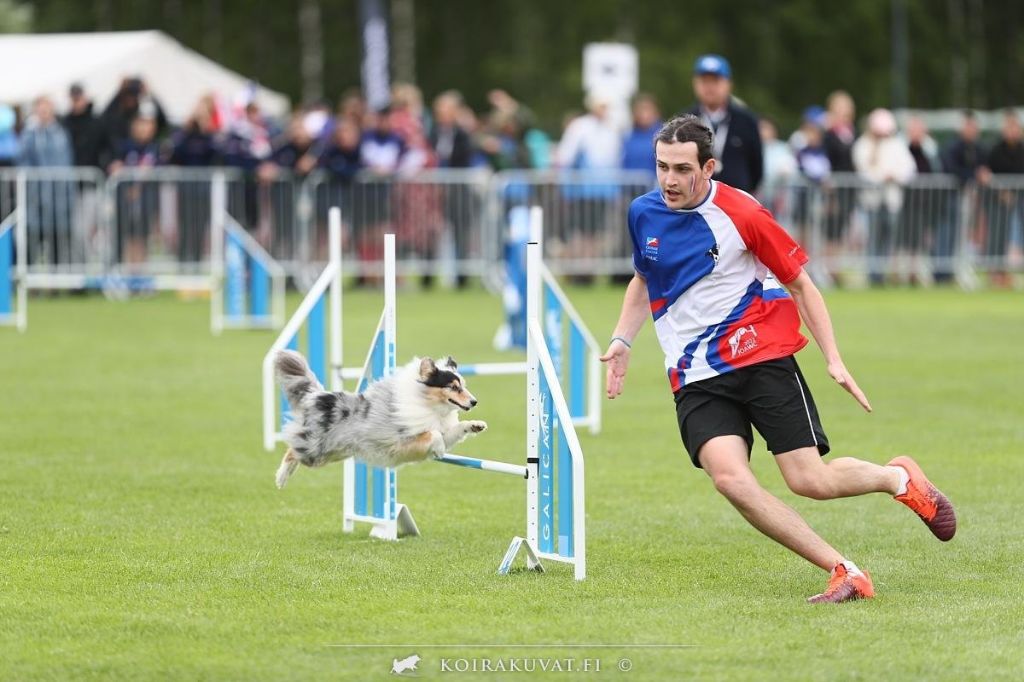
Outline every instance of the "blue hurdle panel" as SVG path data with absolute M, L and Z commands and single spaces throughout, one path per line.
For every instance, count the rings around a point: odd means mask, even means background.
M 289 404 L 286 395 L 282 389 L 280 398 L 281 420 L 282 429 L 285 424 L 291 421 L 292 418 Z M 290 350 L 298 350 L 298 340 L 297 336 L 293 336 L 287 343 L 286 348 Z
M 226 234 L 225 254 L 225 271 L 224 293 L 225 303 L 224 310 L 226 318 L 237 321 L 243 319 L 246 313 L 246 264 L 247 258 L 242 242 L 234 235 L 230 233 Z
M 539 460 L 538 471 L 538 485 L 539 499 L 537 512 L 538 516 L 538 548 L 541 552 L 552 553 L 554 548 L 554 479 L 553 441 L 554 433 L 552 397 L 545 376 L 540 373 L 540 421 L 538 451 Z
M 307 356 L 310 367 L 322 385 L 328 386 L 327 371 L 326 338 L 326 296 L 321 296 L 311 310 L 307 322 Z
M 574 418 L 586 416 L 586 383 L 587 379 L 585 362 L 587 350 L 585 339 L 579 327 L 574 323 L 570 321 L 569 330 L 569 343 L 568 394 L 567 398 L 570 415 Z
M 562 375 L 563 321 L 563 308 L 553 289 L 545 281 L 543 289 L 544 293 L 543 308 L 543 328 L 545 339 L 556 375 L 561 379 Z
M 557 502 L 558 548 L 558 554 L 570 558 L 574 556 L 573 531 L 574 526 L 572 460 L 562 424 L 558 424 L 556 432 L 558 436 L 557 461 L 557 485 L 558 489 Z
M 14 312 L 12 279 L 13 245 L 12 230 L 8 230 L 0 234 L 0 317 L 8 316 Z
M 249 314 L 256 318 L 269 319 L 271 314 L 270 307 L 270 290 L 271 278 L 269 273 L 260 261 L 250 255 L 247 260 L 249 267 Z

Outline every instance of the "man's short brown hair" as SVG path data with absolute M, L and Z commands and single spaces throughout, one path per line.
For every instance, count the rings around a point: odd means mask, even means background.
M 713 134 L 711 130 L 702 119 L 692 114 L 686 114 L 681 116 L 677 116 L 665 123 L 655 136 L 655 146 L 659 141 L 668 144 L 694 142 L 697 147 L 699 164 L 703 167 L 713 156 L 712 145 Z

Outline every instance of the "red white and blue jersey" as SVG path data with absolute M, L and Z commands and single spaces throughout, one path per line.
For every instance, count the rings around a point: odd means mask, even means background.
M 795 280 L 808 258 L 803 250 L 753 197 L 728 185 L 712 180 L 709 194 L 697 208 L 675 210 L 666 206 L 659 189 L 638 197 L 630 204 L 628 223 L 634 249 L 633 262 L 636 270 L 646 281 L 655 330 L 665 355 L 666 368 L 673 392 L 688 384 L 756 363 L 791 355 L 808 343 L 800 331 L 800 318 L 795 304 L 781 285 Z

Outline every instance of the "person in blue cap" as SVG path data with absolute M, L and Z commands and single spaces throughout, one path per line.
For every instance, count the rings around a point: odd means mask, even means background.
M 730 64 L 723 56 L 713 54 L 699 56 L 694 64 L 693 86 L 697 104 L 687 112 L 699 116 L 714 131 L 713 152 L 716 163 L 714 178 L 732 186 L 752 194 L 757 190 L 763 176 L 763 152 L 756 114 L 732 99 L 732 77 Z

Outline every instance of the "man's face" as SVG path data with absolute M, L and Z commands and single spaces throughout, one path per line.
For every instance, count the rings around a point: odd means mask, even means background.
M 34 112 L 42 124 L 48 124 L 54 120 L 54 109 L 53 104 L 49 99 L 44 97 L 36 101 L 34 109 Z
M 975 118 L 970 117 L 964 119 L 963 125 L 961 129 L 961 136 L 965 141 L 974 142 L 979 137 L 979 127 Z
M 1016 116 L 1009 115 L 1004 118 L 1003 127 L 1003 136 L 1008 142 L 1015 143 L 1020 141 L 1022 136 L 1022 130 L 1020 121 L 1018 120 Z
M 658 109 L 653 101 L 647 99 L 643 99 L 636 102 L 633 109 L 634 123 L 638 128 L 646 128 L 655 124 L 660 117 Z
M 715 160 L 709 159 L 703 168 L 699 165 L 697 144 L 693 142 L 675 143 L 669 144 L 658 140 L 656 147 L 656 169 L 657 177 L 666 205 L 674 210 L 693 206 L 700 200 L 707 188 L 707 183 L 713 172 Z
M 699 74 L 694 77 L 693 84 L 695 94 L 701 105 L 708 109 L 717 110 L 725 107 L 731 92 L 731 80 L 714 74 Z

